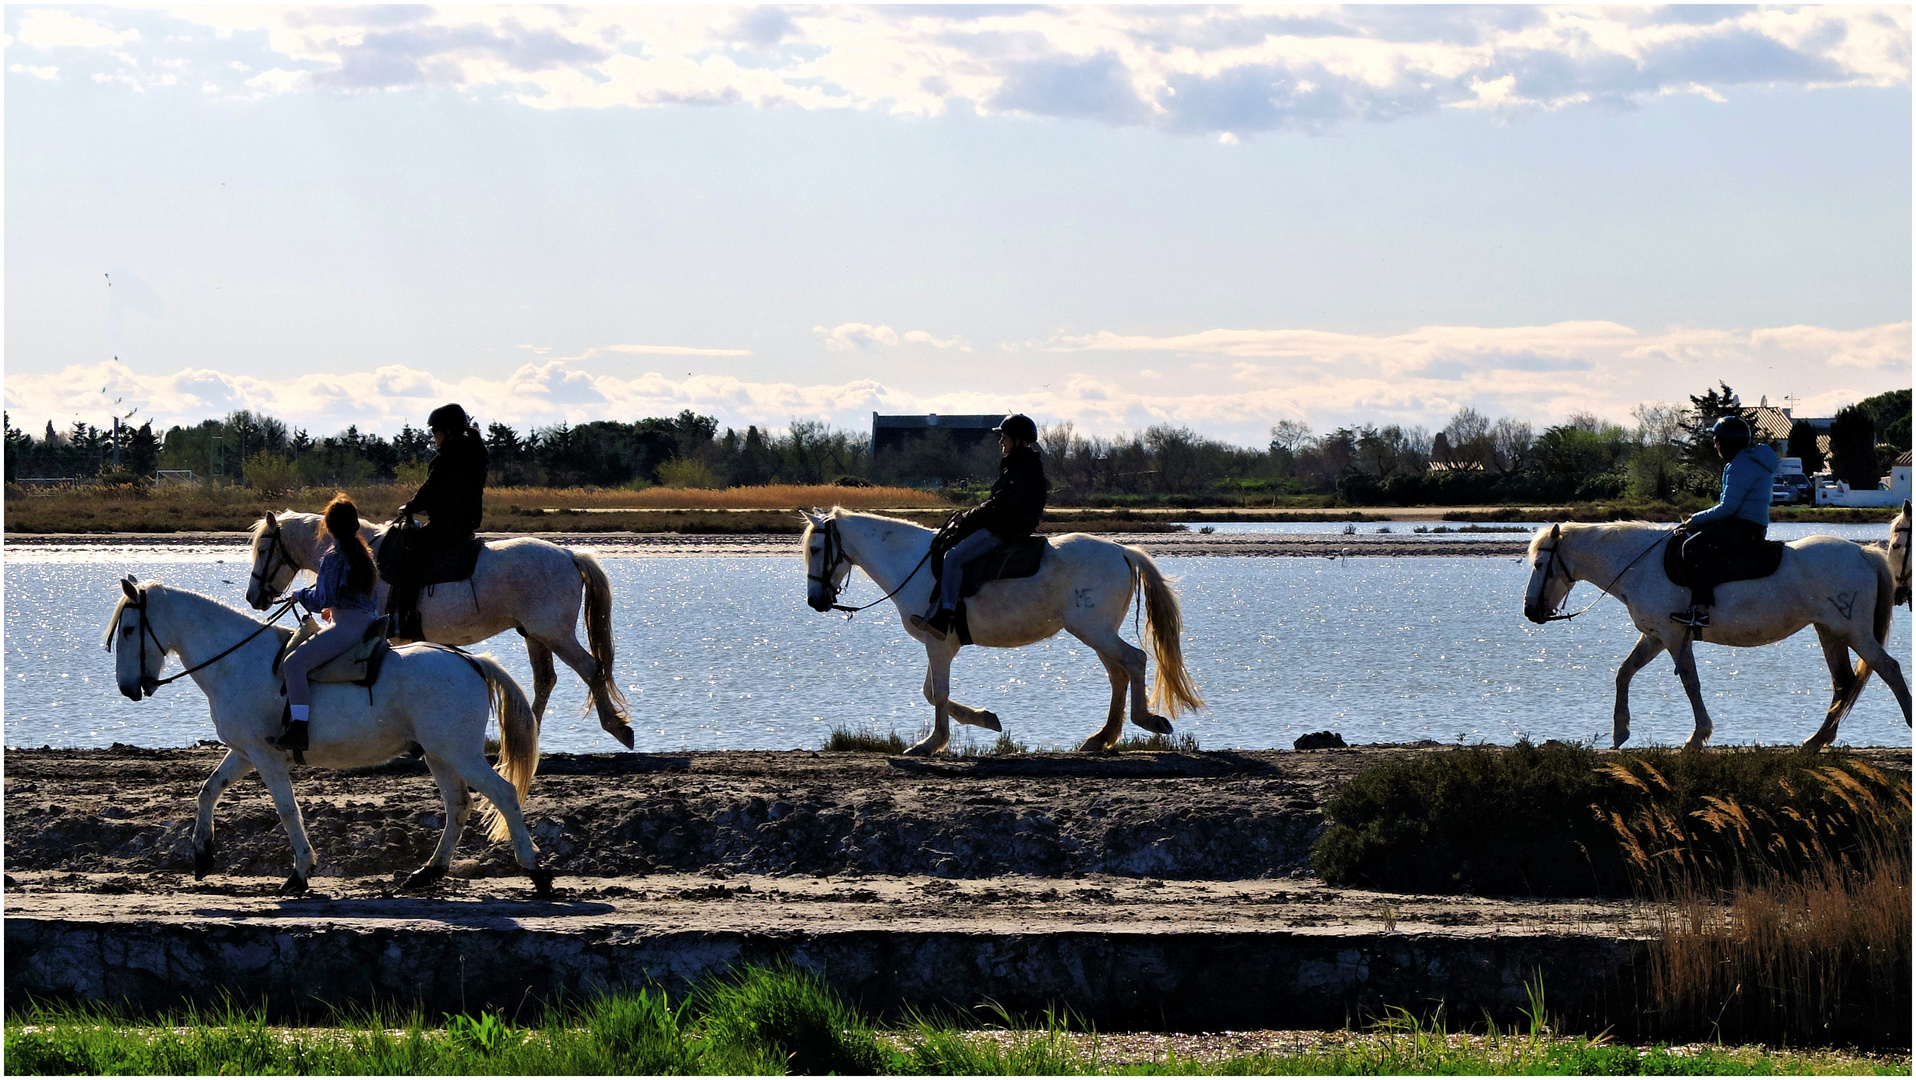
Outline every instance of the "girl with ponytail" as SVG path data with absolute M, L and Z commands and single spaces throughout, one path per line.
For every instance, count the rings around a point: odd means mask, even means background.
M 308 673 L 356 646 L 378 614 L 374 594 L 378 579 L 370 549 L 359 532 L 360 518 L 356 505 L 345 493 L 338 493 L 323 512 L 322 537 L 331 536 L 334 547 L 319 562 L 316 585 L 295 592 L 294 597 L 331 624 L 300 645 L 284 660 L 283 668 L 290 711 L 290 726 L 275 742 L 283 750 L 307 750 L 312 696 Z

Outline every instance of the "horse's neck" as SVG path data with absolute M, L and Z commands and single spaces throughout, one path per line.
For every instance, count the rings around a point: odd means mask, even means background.
M 1574 579 L 1589 582 L 1620 598 L 1630 589 L 1625 569 L 1640 569 L 1655 558 L 1646 552 L 1665 530 L 1648 528 L 1644 529 L 1616 530 L 1603 534 L 1593 532 L 1565 535 L 1571 544 L 1562 554 L 1563 563 Z
M 934 534 L 909 524 L 865 517 L 852 516 L 838 519 L 839 532 L 847 556 L 885 592 L 896 590 L 924 559 Z
M 290 531 L 282 523 L 282 538 L 300 569 L 316 570 L 325 553 L 326 545 L 319 535 L 320 519 L 315 515 L 301 515 L 290 520 L 294 526 Z
M 190 668 L 233 646 L 259 627 L 259 623 L 248 616 L 195 593 L 168 589 L 148 591 L 148 615 L 154 635 L 167 650 L 177 655 L 184 667 Z M 247 645 L 253 647 L 263 640 L 277 641 L 273 635 L 264 633 Z

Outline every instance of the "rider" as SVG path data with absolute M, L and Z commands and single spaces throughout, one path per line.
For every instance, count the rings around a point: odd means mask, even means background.
M 964 565 L 998 548 L 1003 543 L 1016 541 L 1034 534 L 1045 507 L 1048 489 L 1041 459 L 1036 449 L 1037 431 L 1034 421 L 1022 414 L 1011 414 L 992 430 L 998 433 L 1001 456 L 1000 472 L 986 500 L 969 511 L 953 527 L 956 538 L 946 553 L 938 592 L 929 616 L 912 615 L 909 621 L 915 629 L 943 636 L 950 631 L 962 584 Z
M 1696 628 L 1710 625 L 1709 607 L 1715 603 L 1715 577 L 1722 554 L 1761 541 L 1766 534 L 1778 456 L 1768 444 L 1754 441 L 1750 423 L 1740 416 L 1730 415 L 1718 419 L 1711 429 L 1717 455 L 1726 462 L 1722 478 L 1720 499 L 1716 505 L 1690 516 L 1684 523 L 1693 533 L 1683 544 L 1681 555 L 1691 581 L 1692 604 L 1688 610 L 1672 613 L 1673 621 Z
M 488 456 L 482 436 L 461 406 L 453 402 L 435 409 L 427 420 L 437 454 L 429 465 L 427 480 L 407 503 L 396 510 L 397 517 L 423 513 L 429 516 L 428 522 L 413 535 L 402 581 L 393 583 L 388 610 L 408 613 L 416 609 L 419 578 L 441 553 L 449 551 L 473 537 L 483 517 L 482 493 L 487 479 Z
M 292 723 L 274 742 L 282 750 L 305 750 L 308 746 L 311 694 L 308 673 L 359 644 L 378 613 L 374 597 L 377 576 L 372 554 L 360 533 L 359 510 L 347 494 L 339 493 L 327 504 L 322 516 L 321 538 L 332 537 L 334 546 L 320 559 L 316 584 L 295 592 L 294 598 L 332 624 L 309 638 L 285 658 L 282 667 Z

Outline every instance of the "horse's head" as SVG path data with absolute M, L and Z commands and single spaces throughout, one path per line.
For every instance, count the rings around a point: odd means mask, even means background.
M 850 574 L 852 564 L 844 549 L 835 520 L 830 514 L 815 511 L 801 514 L 807 524 L 802 536 L 807 568 L 807 604 L 816 611 L 825 612 L 831 609 Z
M 1524 596 L 1524 616 L 1532 622 L 1542 624 L 1551 620 L 1551 616 L 1561 607 L 1575 583 L 1558 552 L 1563 542 L 1561 527 L 1554 524 L 1547 529 L 1539 529 L 1529 546 L 1528 556 L 1531 572 Z
M 251 555 L 252 568 L 246 594 L 247 601 L 255 610 L 265 610 L 286 590 L 300 569 L 284 536 L 284 524 L 270 512 L 252 530 Z
M 1912 604 L 1911 534 L 1912 524 L 1912 502 L 1905 499 L 1899 514 L 1892 522 L 1889 554 L 1894 585 L 1893 604 Z
M 158 672 L 164 666 L 166 651 L 155 636 L 148 618 L 148 589 L 129 575 L 121 580 L 123 595 L 115 607 L 104 637 L 104 647 L 114 651 L 117 639 L 116 678 L 119 691 L 131 700 L 138 701 L 151 695 L 158 688 Z

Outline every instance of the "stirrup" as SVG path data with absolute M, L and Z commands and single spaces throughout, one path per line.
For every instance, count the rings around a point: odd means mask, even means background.
M 289 721 L 286 728 L 280 735 L 272 737 L 269 741 L 278 749 L 298 753 L 309 749 L 309 729 L 310 721 Z
M 928 618 L 915 614 L 908 617 L 908 621 L 914 629 L 941 637 L 948 635 L 956 613 L 951 609 L 941 608 Z
M 1707 627 L 1711 624 L 1709 612 L 1701 608 L 1695 606 L 1685 611 L 1671 613 L 1670 619 L 1679 624 L 1694 627 Z

